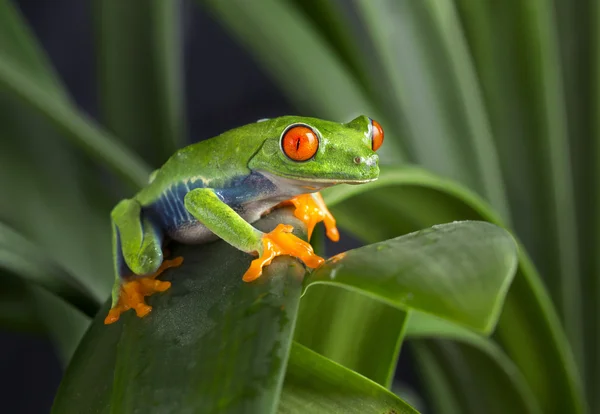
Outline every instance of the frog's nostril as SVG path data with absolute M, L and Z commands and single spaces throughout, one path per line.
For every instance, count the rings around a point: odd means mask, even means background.
M 362 157 L 358 156 L 354 158 L 354 163 L 359 165 L 363 163 L 364 163 L 365 159 Z
M 378 160 L 379 157 L 375 154 L 374 154 L 366 160 L 366 164 L 369 166 L 373 166 L 377 164 Z

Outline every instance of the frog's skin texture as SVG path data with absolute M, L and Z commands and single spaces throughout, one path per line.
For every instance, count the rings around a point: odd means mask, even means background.
M 296 216 L 307 222 L 309 234 L 317 222 L 324 220 L 329 238 L 338 239 L 335 222 L 317 191 L 341 183 L 358 184 L 376 180 L 379 174 L 378 156 L 373 149 L 380 145 L 384 135 L 378 123 L 363 115 L 345 124 L 298 116 L 285 116 L 279 118 L 264 120 L 231 130 L 211 139 L 194 144 L 179 150 L 158 170 L 152 173 L 148 185 L 132 198 L 121 201 L 112 212 L 114 263 L 116 279 L 113 291 L 113 306 L 104 323 L 114 323 L 123 311 L 133 308 L 140 317 L 152 310 L 144 301 L 144 296 L 168 289 L 171 284 L 154 278 L 166 268 L 180 265 L 182 258 L 165 260 L 162 247 L 166 238 L 185 243 L 202 243 L 221 238 L 241 251 L 259 255 L 242 279 L 249 282 L 260 276 L 262 267 L 279 254 L 287 254 L 300 258 L 308 267 L 316 267 L 324 260 L 314 254 L 309 244 L 291 234 L 292 227 L 281 225 L 266 235 L 250 225 L 273 208 L 284 202 L 296 206 Z M 295 138 L 307 132 L 312 140 L 304 141 Z

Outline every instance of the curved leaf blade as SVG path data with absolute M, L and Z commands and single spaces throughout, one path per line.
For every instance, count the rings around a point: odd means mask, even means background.
M 493 330 L 500 312 L 503 300 L 516 269 L 517 259 L 516 245 L 508 232 L 494 225 L 483 222 L 460 222 L 441 225 L 343 253 L 327 261 L 306 278 L 306 285 L 321 283 L 357 290 L 404 310 L 421 310 L 487 334 Z
M 92 293 L 79 281 L 48 257 L 32 243 L 9 227 L 0 222 L 0 268 L 18 276 L 29 283 L 40 286 L 74 306 L 86 315 L 91 316 L 95 315 L 99 307 L 99 303 Z
M 412 312 L 408 323 L 406 335 L 412 348 L 427 347 L 429 352 L 446 361 L 446 373 L 457 392 L 457 397 L 463 405 L 461 412 L 468 413 L 492 412 L 499 414 L 506 413 L 541 414 L 542 412 L 531 389 L 516 366 L 493 340 L 475 334 L 464 328 L 435 317 L 418 312 Z M 478 392 L 471 392 L 475 388 Z
M 294 342 L 291 350 L 278 413 L 284 414 L 303 413 L 309 414 L 316 413 L 320 414 L 333 413 L 384 413 L 407 414 L 418 412 L 385 388 L 330 360 Z
M 340 225 L 366 242 L 375 242 L 438 223 L 456 220 L 483 220 L 502 225 L 495 213 L 479 197 L 451 181 L 443 179 L 418 168 L 399 168 L 383 167 L 378 181 L 364 186 L 341 186 L 324 191 L 323 195 Z M 538 274 L 522 249 L 519 258 L 519 268 L 506 298 L 494 337 L 523 374 L 534 393 L 543 412 L 552 411 L 580 413 L 584 411 L 582 391 L 572 353 L 555 310 Z M 363 214 L 377 208 L 377 214 Z
M 389 305 L 359 292 L 325 284 L 314 284 L 302 296 L 294 337 L 296 341 L 316 352 L 386 387 L 390 387 L 394 377 L 396 363 L 404 337 L 404 331 L 407 320 L 407 312 Z M 356 335 L 358 326 L 360 334 Z M 332 319 L 337 322 L 332 324 Z
M 154 166 L 161 165 L 184 141 L 183 105 L 181 80 L 183 72 L 181 65 L 181 1 L 142 1 L 97 0 L 95 13 L 99 51 L 99 90 L 102 113 L 106 127 Z
M 7 92 L 44 117 L 58 128 L 77 145 L 87 152 L 91 157 L 97 159 L 136 188 L 144 186 L 147 182 L 149 174 L 149 168 L 136 155 L 132 153 L 113 137 L 98 127 L 89 119 L 80 113 L 67 102 L 61 99 L 57 99 L 54 93 L 33 82 L 19 70 L 18 65 L 8 58 L 2 58 L 0 62 L 0 90 Z

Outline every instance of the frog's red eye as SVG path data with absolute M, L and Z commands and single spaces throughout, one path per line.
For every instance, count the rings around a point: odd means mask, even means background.
M 373 120 L 371 120 L 372 126 L 372 147 L 373 151 L 377 151 L 381 146 L 383 144 L 384 138 L 384 132 L 381 126 L 377 121 Z
M 304 125 L 297 125 L 291 127 L 286 130 L 282 138 L 281 146 L 283 151 L 286 156 L 295 161 L 306 161 L 313 157 L 317 152 L 319 145 L 319 141 L 315 132 L 310 128 Z

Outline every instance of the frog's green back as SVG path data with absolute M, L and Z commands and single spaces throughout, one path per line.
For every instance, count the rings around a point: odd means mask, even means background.
M 151 182 L 134 197 L 143 205 L 151 204 L 168 188 L 174 184 L 186 181 L 194 182 L 201 181 L 203 187 L 218 188 L 224 187 L 237 177 L 243 177 L 249 174 L 248 162 L 251 158 L 260 148 L 266 137 L 272 136 L 275 132 L 275 126 L 273 122 L 264 121 L 246 125 L 226 132 L 218 136 L 184 147 L 173 154 L 161 168 L 154 173 Z

